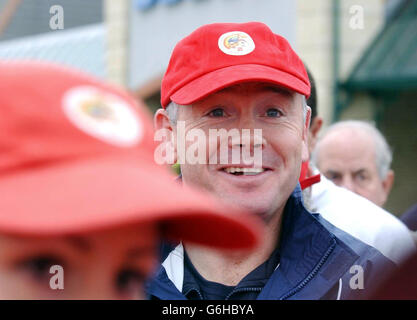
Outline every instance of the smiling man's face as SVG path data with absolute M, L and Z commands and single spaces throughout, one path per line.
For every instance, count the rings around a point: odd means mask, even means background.
M 211 95 L 195 103 L 190 107 L 180 107 L 178 113 L 178 121 L 185 121 L 185 132 L 195 129 L 202 129 L 208 141 L 209 129 L 236 129 L 240 131 L 244 129 L 250 129 L 252 137 L 255 129 L 262 129 L 262 168 L 252 169 L 255 164 L 232 164 L 230 160 L 228 164 L 209 164 L 209 160 L 215 158 L 214 153 L 220 154 L 221 143 L 217 143 L 217 148 L 209 148 L 208 142 L 206 147 L 206 164 L 191 164 L 187 163 L 180 165 L 184 184 L 197 186 L 210 192 L 228 203 L 234 204 L 261 216 L 267 220 L 275 213 L 283 209 L 288 198 L 297 184 L 302 160 L 307 160 L 306 136 L 308 127 L 303 119 L 302 96 L 282 89 L 273 85 L 260 83 L 245 83 L 226 88 Z M 228 142 L 229 156 L 234 145 L 230 138 Z M 190 147 L 194 142 L 187 141 L 186 148 Z M 253 139 L 251 148 L 253 156 Z

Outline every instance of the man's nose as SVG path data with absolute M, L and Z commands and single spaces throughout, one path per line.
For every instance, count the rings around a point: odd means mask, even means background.
M 340 186 L 353 192 L 357 192 L 355 190 L 355 185 L 352 179 L 349 175 L 345 175 L 343 178 L 342 182 Z
M 120 298 L 112 287 L 107 284 L 108 281 L 102 281 L 99 283 L 95 282 L 90 282 L 86 283 L 79 294 L 79 296 L 74 299 L 89 300 L 116 300 Z M 104 279 L 107 280 L 109 279 Z
M 87 268 L 80 278 L 74 278 L 73 281 L 77 281 L 77 292 L 72 292 L 73 297 L 69 299 L 92 300 L 114 300 L 121 299 L 114 285 L 114 276 L 111 269 L 103 267 L 99 268 L 98 266 L 102 264 L 102 260 L 100 263 L 93 261 L 90 266 L 90 268 Z
M 267 145 L 267 142 L 262 133 L 262 129 L 241 129 L 234 132 L 236 133 L 231 136 L 228 141 L 229 148 L 239 148 L 243 149 L 244 148 L 252 152 L 256 149 L 264 150 Z
M 235 123 L 237 126 L 234 131 L 239 131 L 239 139 L 229 139 L 229 148 L 236 147 L 244 148 L 248 148 L 252 153 L 254 149 L 259 149 L 263 150 L 267 144 L 266 140 L 263 135 L 262 130 L 263 129 L 256 125 L 256 121 L 250 109 L 243 111 L 237 123 Z

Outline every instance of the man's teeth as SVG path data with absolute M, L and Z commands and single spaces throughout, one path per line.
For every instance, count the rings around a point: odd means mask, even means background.
M 227 167 L 229 168 L 225 168 L 224 171 L 231 174 L 250 175 L 256 175 L 261 173 L 265 171 L 265 169 L 261 168 L 249 168 L 231 167 Z

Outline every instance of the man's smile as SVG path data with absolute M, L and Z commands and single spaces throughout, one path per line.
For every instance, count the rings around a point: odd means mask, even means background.
M 265 169 L 263 168 L 251 168 L 233 167 L 230 167 L 222 169 L 227 173 L 237 175 L 247 175 L 251 176 L 253 175 L 257 175 L 265 171 Z
M 269 175 L 273 173 L 273 171 L 271 168 L 263 167 L 259 168 L 259 167 L 248 166 L 242 165 L 230 165 L 228 166 L 224 166 L 217 169 L 216 172 L 220 173 L 223 178 L 221 179 L 227 179 L 231 183 L 235 184 L 236 183 L 240 184 L 241 183 L 247 184 L 248 183 L 254 183 L 258 184 L 263 182 Z

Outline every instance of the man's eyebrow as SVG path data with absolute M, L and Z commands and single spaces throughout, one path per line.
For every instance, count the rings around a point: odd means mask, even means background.
M 341 175 L 341 172 L 334 170 L 326 170 L 325 174 L 328 175 L 328 174 L 335 175 Z
M 130 259 L 135 259 L 139 258 L 143 256 L 148 256 L 155 255 L 156 253 L 156 248 L 152 246 L 144 246 L 140 247 L 136 247 L 128 250 L 127 253 L 127 257 Z
M 86 253 L 91 251 L 93 247 L 91 243 L 89 242 L 87 238 L 79 236 L 69 236 L 64 238 L 65 241 L 73 247 L 77 249 L 79 251 L 85 252 Z M 142 256 L 147 256 L 155 254 L 156 249 L 152 246 L 143 246 L 141 247 L 135 247 L 127 251 L 127 257 L 130 259 L 136 259 Z
M 354 171 L 353 173 L 354 175 L 362 173 L 366 173 L 367 172 L 366 168 L 361 168 L 359 169 Z
M 65 237 L 64 240 L 73 247 L 77 249 L 79 251 L 86 252 L 90 252 L 92 249 L 92 245 L 88 240 L 87 238 L 78 236 L 67 236 L 69 237 Z

